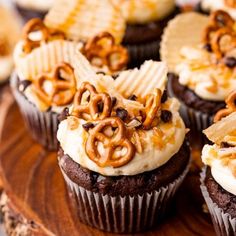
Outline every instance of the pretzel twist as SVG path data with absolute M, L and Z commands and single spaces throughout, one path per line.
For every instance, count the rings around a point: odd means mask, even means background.
M 122 70 L 127 64 L 128 62 L 128 54 L 127 50 L 123 47 L 115 44 L 115 40 L 113 36 L 109 33 L 107 32 L 103 32 L 93 38 L 87 42 L 83 49 L 83 52 L 89 61 L 95 66 L 101 67 L 105 65 L 109 68 L 110 71 L 114 72 Z M 99 59 L 100 63 L 95 63 L 95 59 Z
M 60 63 L 62 64 L 57 65 L 52 73 L 53 74 L 44 74 L 40 76 L 34 81 L 33 82 L 33 90 L 38 97 L 46 104 L 49 106 L 53 105 L 62 106 L 70 103 L 73 99 L 76 89 L 76 84 L 73 69 L 69 64 L 65 63 Z M 49 92 L 45 88 L 45 83 L 51 83 L 51 88 Z M 62 76 L 64 76 L 60 73 L 63 72 L 68 76 L 66 76 L 62 78 Z
M 117 168 L 123 166 L 132 160 L 135 154 L 135 148 L 133 144 L 127 137 L 126 132 L 126 128 L 123 122 L 117 117 L 110 117 L 112 118 L 107 118 L 101 121 L 91 130 L 88 138 L 86 144 L 86 152 L 89 158 L 94 162 L 100 167 L 113 166 L 111 167 Z M 104 133 L 105 128 L 111 128 L 111 130 L 116 129 L 111 136 Z M 104 150 L 105 150 L 103 155 L 99 154 L 98 147 L 99 143 L 102 143 Z M 125 155 L 121 150 L 126 149 Z M 119 149 L 121 154 L 116 154 Z
M 33 18 L 25 25 L 23 29 L 23 33 L 22 37 L 24 41 L 23 49 L 25 53 L 29 53 L 35 48 L 40 46 L 42 42 L 46 42 L 51 38 L 62 38 L 64 39 L 65 37 L 63 33 L 56 30 L 51 29 L 47 28 L 41 19 L 37 18 Z M 35 39 L 35 40 L 30 38 L 30 34 L 34 32 L 39 32 L 41 33 L 41 37 L 39 39 Z
M 156 89 L 156 94 L 149 94 L 147 97 L 145 107 L 145 114 L 146 116 L 144 121 L 143 124 L 144 129 L 150 129 L 152 124 L 154 120 L 157 115 L 158 111 L 161 107 L 161 97 L 162 93 L 160 89 Z
M 231 38 L 232 42 L 232 47 L 236 47 L 236 34 L 233 33 L 230 29 L 226 28 L 220 28 L 215 34 L 212 39 L 212 49 L 215 54 L 217 58 L 221 58 L 224 56 L 225 52 L 222 50 L 221 45 L 221 41 L 223 37 L 228 36 Z
M 87 82 L 84 82 L 81 86 L 79 90 L 77 92 L 74 99 L 74 104 L 73 108 L 72 115 L 80 118 L 87 119 L 87 117 L 85 117 L 85 114 L 89 116 L 89 119 L 95 120 L 97 119 L 101 120 L 105 118 L 110 116 L 111 112 L 111 108 L 112 104 L 111 99 L 109 95 L 105 93 L 98 93 L 95 88 L 94 86 Z M 87 104 L 82 104 L 83 102 L 83 95 L 87 92 L 89 92 L 90 98 L 89 96 L 89 100 Z M 99 103 L 102 103 L 102 111 L 99 111 Z
M 223 118 L 227 116 L 236 111 L 236 90 L 232 92 L 231 92 L 227 98 L 226 99 L 226 108 L 221 110 L 217 112 L 214 118 L 214 122 L 220 121 Z
M 235 8 L 236 8 L 236 1 L 234 0 L 224 0 L 225 4 L 230 7 Z

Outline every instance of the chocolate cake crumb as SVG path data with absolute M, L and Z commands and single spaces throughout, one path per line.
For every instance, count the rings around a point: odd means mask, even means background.
M 59 116 L 58 114 L 58 119 L 60 122 L 66 119 L 67 119 L 67 118 L 69 115 L 69 108 L 65 108 Z
M 165 123 L 171 122 L 172 118 L 172 113 L 170 111 L 166 110 L 162 110 L 161 113 L 161 120 Z
M 121 107 L 120 107 L 116 109 L 116 114 L 120 119 L 124 121 L 128 116 L 128 111 Z
M 134 93 L 133 95 L 129 96 L 128 99 L 134 101 L 138 100 L 137 99 L 137 97 Z
M 225 65 L 230 68 L 234 68 L 236 65 L 236 58 L 232 57 L 226 57 L 224 60 Z
M 82 125 L 82 126 L 88 133 L 89 129 L 91 129 L 95 127 L 95 126 L 92 122 L 88 122 L 88 123 Z

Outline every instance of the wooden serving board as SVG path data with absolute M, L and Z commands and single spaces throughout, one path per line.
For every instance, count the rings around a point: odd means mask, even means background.
M 4 187 L 9 197 L 18 211 L 26 218 L 33 221 L 40 227 L 41 231 L 40 235 L 75 236 L 79 235 L 84 236 L 107 236 L 112 234 L 99 231 L 80 223 L 76 215 L 76 210 L 71 205 L 63 178 L 58 167 L 56 153 L 45 151 L 40 145 L 33 141 L 29 133 L 26 129 L 16 104 L 8 101 L 8 107 L 4 97 L 0 103 L 0 112 L 5 111 L 6 116 L 3 127 L 2 134 L 2 141 L 0 144 L 0 171 Z M 203 212 L 202 208 L 203 202 L 200 194 L 198 173 L 191 172 L 188 176 L 184 184 L 178 193 L 172 211 L 163 224 L 160 225 L 151 231 L 145 233 L 146 236 L 163 235 L 169 236 L 174 235 L 184 236 L 199 235 L 206 235 L 208 236 L 215 235 L 213 229 L 209 215 Z M 0 128 L 3 117 L 4 113 L 0 113 Z M 136 234 L 140 236 L 145 234 Z

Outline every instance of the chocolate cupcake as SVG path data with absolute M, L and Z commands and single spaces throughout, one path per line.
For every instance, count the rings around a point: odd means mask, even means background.
M 202 11 L 204 13 L 208 13 L 208 14 L 217 10 L 222 10 L 226 12 L 231 15 L 232 18 L 236 19 L 236 1 L 234 0 L 201 0 L 199 4 L 199 8 L 198 10 Z
M 79 218 L 82 222 L 98 229 L 115 233 L 132 233 L 147 230 L 161 220 L 169 208 L 175 193 L 186 175 L 190 158 L 190 152 L 189 147 L 185 140 L 185 126 L 178 112 L 179 104 L 176 99 L 169 99 L 164 92 L 167 70 L 165 64 L 151 61 L 146 62 L 141 68 L 122 72 L 114 81 L 110 76 L 96 75 L 84 58 L 81 54 L 75 62 L 75 77 L 83 78 L 80 85 L 69 113 L 59 125 L 57 136 L 60 144 L 60 150 L 58 154 L 59 165 L 68 187 L 72 201 L 76 203 Z M 122 85 L 124 77 L 129 85 L 124 93 Z M 139 83 L 142 77 L 146 78 L 145 85 Z M 80 71 L 81 65 L 86 65 L 86 71 Z M 137 82 L 133 78 L 136 74 Z
M 159 49 L 161 37 L 163 30 L 167 24 L 167 22 L 177 14 L 178 10 L 175 5 L 175 0 L 138 0 L 140 1 L 132 0 L 125 1 L 121 0 L 112 0 L 115 5 L 120 9 L 126 21 L 127 26 L 123 41 L 123 43 L 128 49 L 130 53 L 131 64 L 136 65 L 142 64 L 145 60 L 149 59 L 158 60 L 159 58 Z
M 236 234 L 236 208 L 235 203 L 236 199 L 235 182 L 236 174 L 235 170 L 236 136 L 236 105 L 235 107 L 236 91 L 229 96 L 227 108 L 217 113 L 216 119 L 216 123 L 204 131 L 206 135 L 213 144 L 211 145 L 205 145 L 202 152 L 202 159 L 206 166 L 203 170 L 201 176 L 201 190 L 210 212 L 216 233 L 220 236 L 232 236 Z M 227 117 L 223 117 L 227 115 Z
M 0 85 L 6 82 L 9 78 L 13 70 L 13 59 L 12 55 L 14 47 L 20 35 L 20 24 L 16 21 L 12 19 L 16 18 L 16 14 L 10 9 L 1 5 L 0 6 L 0 26 L 1 30 L 0 41 Z M 11 34 L 9 34 L 9 29 L 11 32 Z
M 14 57 L 16 70 L 11 79 L 11 85 L 14 95 L 31 134 L 34 138 L 46 148 L 50 150 L 57 150 L 57 143 L 56 135 L 58 120 L 58 116 L 66 106 L 69 106 L 73 98 L 76 88 L 76 82 L 73 71 L 72 60 L 77 47 L 77 43 L 65 39 L 64 34 L 58 31 L 52 30 L 46 27 L 40 19 L 33 19 L 26 24 L 23 30 L 23 36 L 16 46 L 14 53 Z M 41 38 L 35 40 L 34 35 L 41 35 Z
M 162 59 L 167 62 L 170 68 L 170 72 L 175 73 L 170 76 L 168 84 L 168 91 L 170 95 L 178 98 L 182 102 L 181 113 L 188 127 L 198 132 L 208 127 L 212 122 L 214 114 L 225 106 L 224 100 L 231 91 L 236 88 L 236 76 L 235 72 L 236 60 L 234 36 L 235 32 L 233 26 L 235 22 L 228 14 L 222 11 L 213 12 L 210 17 L 195 13 L 188 13 L 180 15 L 169 24 L 164 35 L 162 45 Z
M 49 10 L 53 5 L 54 4 L 54 0 L 13 0 L 16 8 L 22 17 L 25 22 L 33 18 L 39 18 L 43 19 L 43 18 Z

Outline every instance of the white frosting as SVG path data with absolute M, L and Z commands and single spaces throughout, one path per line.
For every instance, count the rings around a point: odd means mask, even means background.
M 202 159 L 205 164 L 210 166 L 211 168 L 211 172 L 213 177 L 218 184 L 227 191 L 235 195 L 236 195 L 236 178 L 233 174 L 229 166 L 223 164 L 222 160 L 216 156 L 214 156 L 219 154 L 220 148 L 215 145 L 205 145 L 202 152 Z
M 185 135 L 185 126 L 178 112 L 179 106 L 179 102 L 175 99 L 171 99 L 170 106 L 173 116 L 172 124 L 167 128 L 166 124 L 162 123 L 158 126 L 164 133 L 164 138 L 169 139 L 173 138 L 173 142 L 167 141 L 162 148 L 161 148 L 156 145 L 154 140 L 155 136 L 153 130 L 143 131 L 146 134 L 142 141 L 145 141 L 144 149 L 142 153 L 137 152 L 132 160 L 127 164 L 118 168 L 114 168 L 110 166 L 102 168 L 100 167 L 87 156 L 85 149 L 85 145 L 88 135 L 88 133 L 83 129 L 82 125 L 86 121 L 73 117 L 69 117 L 65 120 L 60 123 L 57 135 L 57 137 L 63 150 L 65 154 L 67 154 L 77 163 L 86 168 L 101 174 L 110 176 L 129 175 L 134 175 L 155 169 L 165 164 L 172 156 L 178 152 L 184 141 Z M 70 129 L 70 125 L 71 119 L 76 119 L 79 124 L 77 128 L 72 130 Z
M 13 69 L 13 60 L 11 54 L 10 56 L 0 57 L 0 82 L 5 80 L 8 79 Z
M 226 11 L 227 12 L 235 19 L 236 19 L 236 9 L 228 6 L 226 5 L 224 0 L 202 0 L 201 5 L 204 10 L 209 11 L 222 10 Z
M 200 48 L 194 47 L 183 47 L 180 52 L 183 59 L 181 63 L 176 66 L 176 71 L 179 76 L 179 83 L 188 87 L 192 90 L 200 97 L 207 100 L 220 101 L 224 101 L 228 94 L 236 88 L 236 75 L 235 71 L 230 69 L 225 66 L 222 67 L 212 63 L 214 61 L 214 57 L 215 56 Z M 211 87 L 217 88 L 212 90 Z
M 173 0 L 121 0 L 112 0 L 115 5 L 120 8 L 123 15 L 128 23 L 138 24 L 137 23 L 144 24 L 151 21 L 161 20 L 162 19 L 169 15 L 174 10 L 175 6 L 175 1 Z
M 43 11 L 48 11 L 53 5 L 55 1 L 56 0 L 14 0 L 20 7 L 32 10 L 40 11 L 45 12 Z

